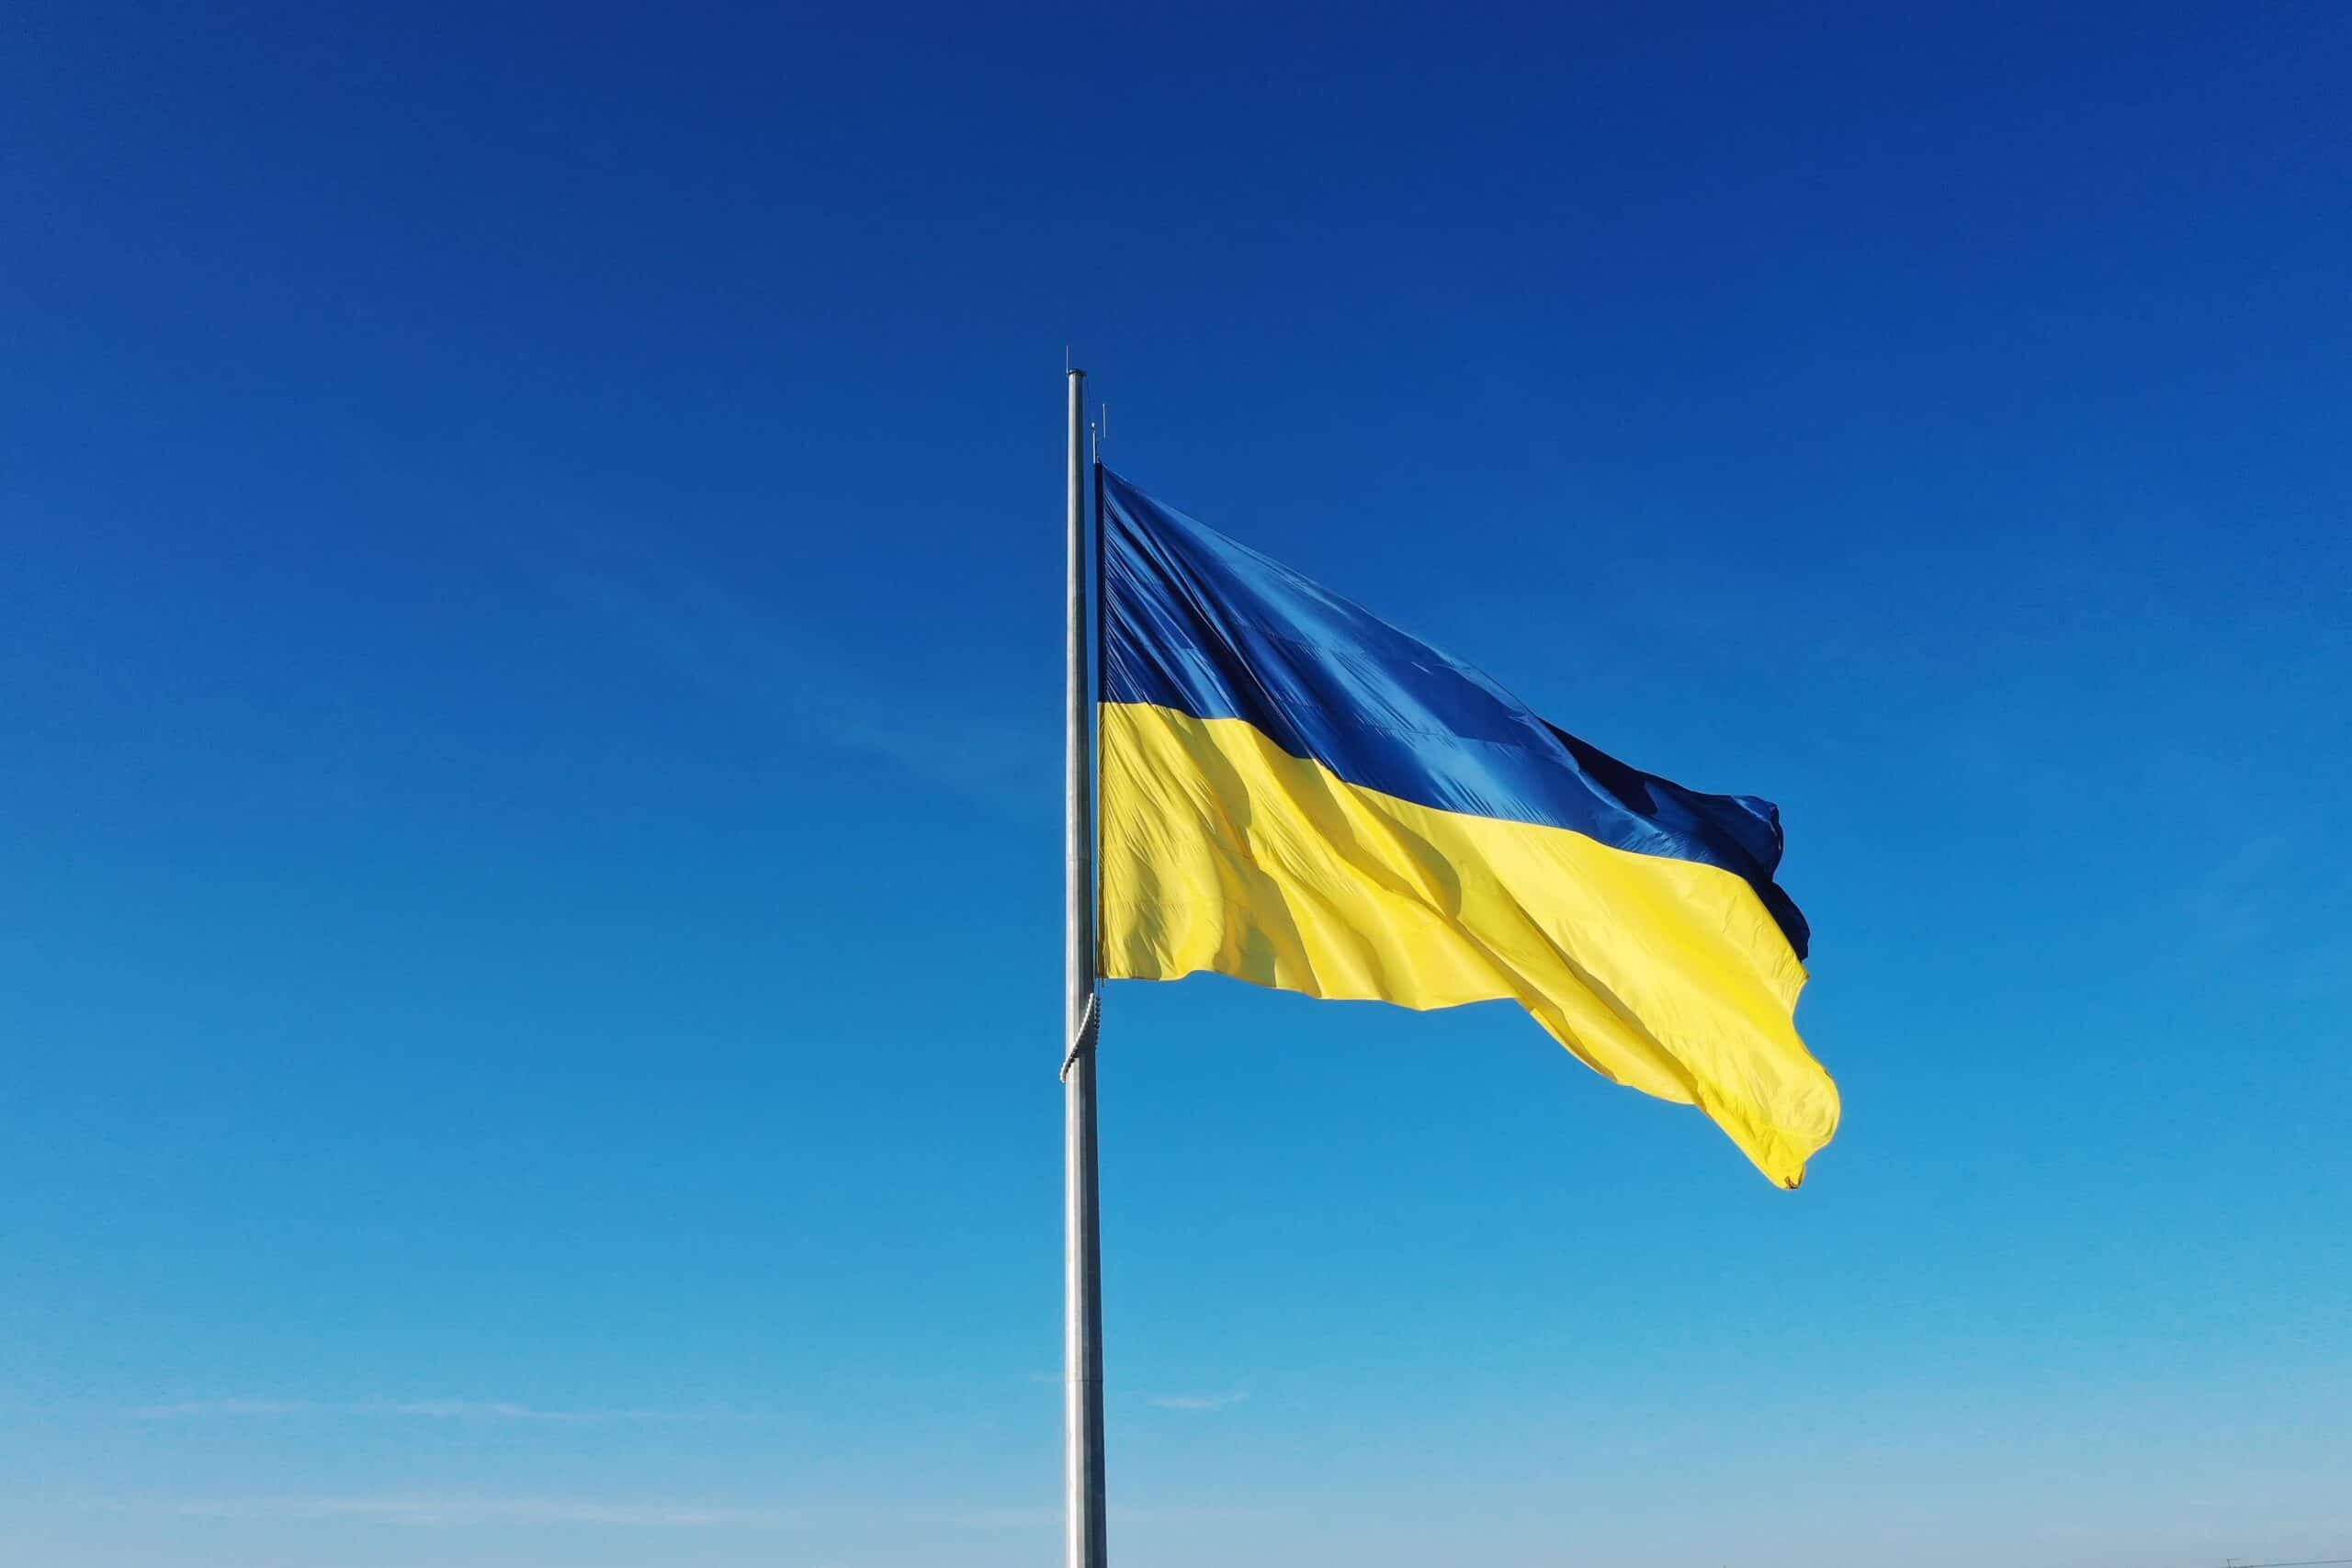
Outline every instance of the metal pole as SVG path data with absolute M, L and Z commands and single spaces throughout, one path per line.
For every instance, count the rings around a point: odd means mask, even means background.
M 1068 372 L 1066 778 L 1065 1283 L 1066 1504 L 1068 1568 L 1104 1568 L 1107 1563 L 1095 1076 L 1095 950 L 1087 597 L 1090 570 L 1084 520 L 1083 370 Z

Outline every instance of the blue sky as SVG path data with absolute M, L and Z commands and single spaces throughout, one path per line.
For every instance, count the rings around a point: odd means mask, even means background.
M 1064 344 L 1112 405 L 1112 457 L 1136 482 L 1479 663 L 1556 720 L 1647 769 L 1781 802 L 1815 955 L 1800 1023 L 1846 1090 L 1846 1126 L 1799 1194 L 1774 1191 L 1702 1117 L 1606 1087 L 1504 1005 L 1423 1016 L 1197 981 L 1110 995 L 1102 1073 L 1113 1549 L 1132 1568 L 1185 1563 L 2151 1564 L 2352 1555 L 2350 1093 L 2352 691 L 2345 16 L 2326 6 L 1323 9 L 112 6 L 21 9 L 0 52 L 0 1562 L 51 1568 L 995 1568 L 1058 1551 L 1058 470 Z

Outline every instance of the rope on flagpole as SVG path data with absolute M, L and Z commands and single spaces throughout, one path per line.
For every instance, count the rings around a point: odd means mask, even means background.
M 1077 1035 L 1071 1043 L 1059 1074 L 1061 1080 L 1067 1082 L 1072 1066 L 1080 1057 L 1093 1050 L 1099 1038 L 1100 994 L 1098 990 L 1089 994 Z

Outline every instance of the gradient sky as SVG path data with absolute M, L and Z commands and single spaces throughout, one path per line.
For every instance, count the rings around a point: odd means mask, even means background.
M 1063 345 L 1111 404 L 1112 458 L 1138 483 L 1481 665 L 1557 721 L 1646 769 L 1780 801 L 1815 955 L 1800 1023 L 1846 1089 L 1846 1126 L 1799 1194 L 1776 1191 L 1700 1115 L 1607 1087 L 1503 1004 L 1426 1016 L 1197 980 L 1109 996 L 1102 1089 L 1114 1553 L 1123 1566 L 2176 1564 L 2352 1555 L 2352 843 L 2350 19 L 2340 6 L 785 8 L 82 5 L 16 8 L 0 76 L 0 1563 L 43 1568 L 1001 1568 L 1058 1560 L 1058 597 Z

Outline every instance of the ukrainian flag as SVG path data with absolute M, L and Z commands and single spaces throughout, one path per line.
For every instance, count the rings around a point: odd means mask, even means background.
M 1704 1111 L 1771 1179 L 1792 1189 L 1838 1126 L 1839 1095 L 1792 1026 L 1809 933 L 1801 913 L 1772 879 L 1783 847 L 1776 807 L 1755 797 L 1702 795 L 1630 767 L 1544 721 L 1485 676 L 1313 582 L 1098 470 L 1103 580 L 1100 761 L 1101 974 L 1111 978 L 1172 979 L 1205 970 L 1285 990 L 1430 1009 L 1502 998 L 1517 1000 L 1572 1053 L 1610 1080 Z

